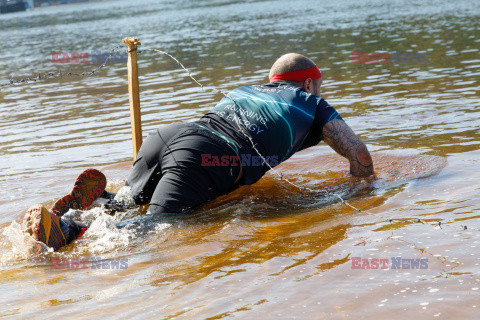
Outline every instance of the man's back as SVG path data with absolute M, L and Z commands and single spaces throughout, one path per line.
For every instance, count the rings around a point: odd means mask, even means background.
M 264 85 L 248 86 L 239 88 L 232 91 L 224 98 L 208 113 L 198 121 L 209 128 L 217 131 L 233 140 L 238 147 L 244 168 L 245 184 L 250 184 L 259 180 L 266 171 L 289 158 L 297 151 L 306 147 L 305 142 L 310 146 L 316 144 L 321 140 L 321 134 L 324 124 L 333 119 L 341 119 L 336 110 L 319 97 L 308 93 L 298 87 L 280 82 Z M 261 163 L 248 161 L 257 157 L 261 158 Z M 265 163 L 265 159 L 270 166 Z

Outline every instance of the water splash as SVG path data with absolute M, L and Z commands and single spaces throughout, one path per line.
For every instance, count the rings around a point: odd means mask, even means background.
M 0 259 L 0 264 L 5 264 L 30 258 L 35 256 L 36 250 L 40 249 L 40 252 L 44 255 L 53 252 L 53 249 L 40 242 L 34 240 L 31 236 L 24 233 L 20 224 L 14 221 L 1 232 L 5 239 L 1 242 L 2 252 Z
M 95 208 L 85 212 L 84 222 L 91 220 L 90 226 L 82 238 L 78 242 L 78 249 L 80 252 L 84 251 L 98 254 L 127 248 L 130 243 L 134 238 L 134 234 L 133 230 L 117 228 L 115 218 L 109 215 L 101 208 Z
M 129 209 L 137 207 L 133 198 L 131 194 L 131 187 L 127 186 L 123 186 L 117 193 L 114 199 L 116 201 L 122 205 L 125 208 Z
M 143 233 L 160 234 L 166 231 L 172 225 L 149 215 L 139 215 L 138 210 L 134 209 L 118 212 L 114 215 L 110 215 L 107 210 L 102 207 L 96 207 L 89 210 L 82 211 L 76 210 L 70 210 L 64 215 L 70 218 L 85 224 L 89 227 L 83 236 L 65 248 L 56 252 L 51 248 L 40 242 L 36 241 L 30 236 L 23 233 L 21 224 L 15 221 L 1 231 L 3 238 L 0 244 L 0 264 L 4 265 L 11 264 L 16 264 L 27 261 L 36 263 L 54 256 L 59 256 L 65 258 L 76 258 L 93 254 L 105 256 L 114 255 L 119 252 L 126 251 L 138 241 L 142 240 Z M 40 248 L 40 255 L 36 252 Z

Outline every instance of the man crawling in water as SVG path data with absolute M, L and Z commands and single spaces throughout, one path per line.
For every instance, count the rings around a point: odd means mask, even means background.
M 138 154 L 126 183 L 131 189 L 131 196 L 137 205 L 149 205 L 149 212 L 153 214 L 174 214 L 193 209 L 220 196 L 231 192 L 241 186 L 255 183 L 269 170 L 289 158 L 296 152 L 315 145 L 323 140 L 336 152 L 349 160 L 350 172 L 353 176 L 366 177 L 374 174 L 372 159 L 366 146 L 345 122 L 335 109 L 321 97 L 322 74 L 313 61 L 298 53 L 290 53 L 280 57 L 271 67 L 268 84 L 241 87 L 233 90 L 210 111 L 194 122 L 169 124 L 161 127 L 147 137 Z M 72 209 L 85 211 L 98 197 L 112 200 L 115 195 L 105 191 L 106 178 L 99 170 L 88 169 L 79 176 L 71 193 L 57 201 L 50 211 L 39 205 L 29 208 L 23 222 L 23 230 L 34 239 L 40 248 L 42 243 L 56 250 L 78 238 L 85 232 L 87 226 L 66 217 L 65 213 Z

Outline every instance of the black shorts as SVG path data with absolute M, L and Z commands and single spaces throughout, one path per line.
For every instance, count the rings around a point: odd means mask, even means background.
M 126 184 L 131 187 L 132 196 L 137 204 L 141 205 L 150 203 L 149 212 L 154 213 L 178 213 L 207 202 L 232 191 L 240 185 L 237 181 L 241 166 L 230 163 L 222 165 L 215 165 L 205 162 L 205 154 L 208 159 L 225 156 L 230 157 L 238 157 L 235 147 L 217 134 L 194 123 L 176 123 L 161 127 L 147 137 L 138 153 L 133 169 L 128 178 Z

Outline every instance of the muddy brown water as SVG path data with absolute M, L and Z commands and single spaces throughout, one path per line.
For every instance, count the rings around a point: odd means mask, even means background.
M 84 214 L 93 224 L 84 237 L 59 252 L 32 257 L 22 250 L 19 222 L 28 206 L 39 203 L 49 206 L 70 189 L 77 174 L 91 166 L 105 171 L 110 191 L 120 189 L 131 167 L 131 146 L 126 67 L 122 62 L 112 63 L 92 77 L 69 77 L 0 88 L 0 317 L 8 319 L 29 318 L 239 319 L 369 319 L 383 317 L 394 319 L 478 319 L 480 315 L 480 200 L 479 172 L 480 40 L 479 6 L 470 1 L 339 1 L 327 4 L 319 1 L 141 1 L 108 1 L 44 8 L 28 12 L 0 15 L 0 36 L 4 39 L 0 53 L 0 83 L 48 72 L 84 72 L 98 66 L 91 59 L 86 63 L 52 64 L 52 51 L 98 54 L 110 52 L 126 35 L 139 37 L 143 47 L 165 50 L 180 59 L 201 82 L 223 89 L 266 82 L 269 66 L 284 52 L 300 52 L 315 60 L 324 74 L 323 95 L 367 144 L 374 157 L 376 180 L 350 178 L 347 162 L 323 144 L 297 154 L 277 169 L 290 181 L 320 192 L 302 191 L 269 173 L 255 185 L 245 186 L 202 207 L 191 215 L 178 217 L 151 217 L 136 209 L 110 216 L 97 206 Z M 196 119 L 211 108 L 221 96 L 200 90 L 174 62 L 158 53 L 139 53 L 142 115 L 144 135 L 162 124 Z M 368 54 L 368 63 L 352 63 L 352 50 Z M 374 52 L 390 53 L 386 63 L 372 61 Z M 362 213 L 344 205 L 331 193 L 338 193 Z M 383 259 L 389 262 L 375 269 L 375 264 Z

